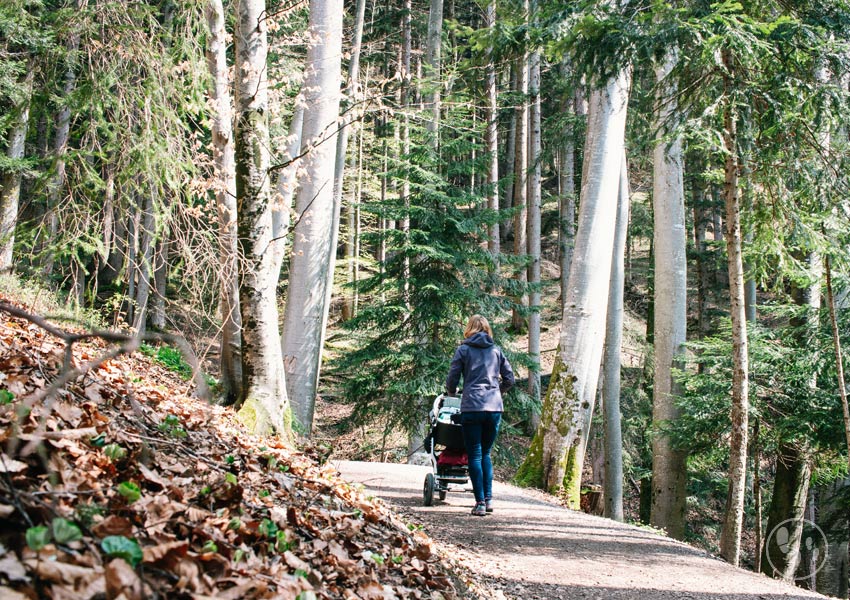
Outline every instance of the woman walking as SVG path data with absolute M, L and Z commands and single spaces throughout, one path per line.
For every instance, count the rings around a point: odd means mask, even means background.
M 493 471 L 490 452 L 497 435 L 503 409 L 502 394 L 515 384 L 515 378 L 511 366 L 500 348 L 494 343 L 491 328 L 486 318 L 474 314 L 468 321 L 464 334 L 465 338 L 454 354 L 446 382 L 446 390 L 451 397 L 455 394 L 461 376 L 463 380 L 463 389 L 461 405 L 461 420 L 465 445 L 468 457 L 470 475 L 476 502 L 471 514 L 475 516 L 483 516 L 492 511 L 492 487 Z

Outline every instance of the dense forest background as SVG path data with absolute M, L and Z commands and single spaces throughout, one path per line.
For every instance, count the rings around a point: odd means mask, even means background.
M 487 315 L 523 381 L 509 396 L 498 456 L 505 476 L 560 494 L 571 507 L 597 505 L 610 518 L 639 520 L 720 553 L 729 561 L 844 598 L 848 593 L 848 532 L 850 432 L 841 341 L 850 335 L 847 145 L 850 108 L 850 6 L 844 0 L 721 2 L 474 0 L 235 0 L 5 0 L 0 7 L 0 255 L 5 295 L 25 286 L 58 292 L 89 327 L 123 329 L 147 342 L 141 349 L 189 372 L 185 357 L 151 333 L 166 332 L 185 337 L 201 360 L 199 387 L 214 402 L 235 405 L 246 428 L 287 438 L 351 436 L 370 459 L 408 460 L 420 447 L 427 408 L 439 391 L 468 315 Z M 826 533 L 826 546 L 810 543 L 814 523 Z

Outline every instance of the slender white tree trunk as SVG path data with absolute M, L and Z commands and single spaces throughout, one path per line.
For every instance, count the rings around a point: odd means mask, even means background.
M 487 176 L 488 192 L 488 207 L 493 211 L 499 211 L 499 183 L 498 120 L 497 87 L 496 70 L 491 47 L 488 51 L 489 57 L 487 68 L 487 109 L 485 117 L 487 121 L 486 130 L 486 145 L 490 164 Z M 498 266 L 498 259 L 500 252 L 500 231 L 499 222 L 495 221 L 489 228 L 488 249 Z M 494 30 L 496 22 L 496 1 L 492 0 L 487 6 L 486 21 L 488 29 Z
M 603 398 L 604 456 L 605 463 L 604 474 L 604 516 L 617 521 L 624 521 L 623 502 L 623 458 L 620 403 L 621 346 L 624 309 L 624 262 L 630 206 L 630 196 L 627 159 L 624 152 L 622 162 L 616 220 L 616 227 L 611 269 L 604 357 L 603 362 Z
M 568 504 L 577 508 L 584 453 L 584 444 L 595 400 L 603 348 L 611 268 L 600 269 L 599 265 L 611 265 L 616 224 L 614 217 L 618 201 L 630 78 L 629 70 L 624 70 L 591 94 L 575 252 L 570 271 L 570 286 L 563 315 L 559 353 L 543 406 L 541 421 L 528 455 L 517 476 L 521 484 L 542 485 L 551 491 L 567 487 Z
M 541 278 L 541 212 L 542 194 L 541 187 L 542 155 L 541 132 L 541 102 L 540 95 L 541 73 L 541 57 L 539 52 L 533 51 L 529 58 L 529 160 L 528 197 L 528 252 L 531 261 L 528 270 L 528 280 L 532 287 L 529 298 L 528 352 L 536 367 L 529 370 L 529 394 L 538 402 L 540 397 L 540 359 L 541 293 L 539 289 Z M 532 0 L 530 7 L 533 21 L 537 10 L 537 0 Z
M 275 270 L 274 255 L 270 248 L 273 243 L 273 206 L 269 182 L 269 150 L 267 64 L 267 20 L 265 0 L 236 0 L 235 53 L 236 124 L 235 131 L 236 191 L 238 216 L 237 221 L 239 244 L 239 284 L 242 333 L 243 405 L 239 412 L 240 419 L 255 433 L 266 433 L 276 430 L 289 436 L 290 416 L 280 346 L 276 292 L 278 274 Z
M 724 143 L 727 154 L 725 169 L 726 244 L 727 248 L 731 322 L 732 320 L 733 368 L 729 473 L 729 488 L 720 541 L 720 553 L 730 564 L 737 565 L 740 557 L 741 534 L 743 525 L 748 437 L 748 345 L 746 324 L 739 193 L 738 188 L 738 172 L 739 168 L 736 133 L 736 117 L 730 104 L 725 110 L 724 123 Z M 731 69 L 731 59 L 727 49 L 724 53 L 724 64 Z
M 21 170 L 13 170 L 4 175 L 0 181 L 0 272 L 13 270 L 13 251 L 15 232 L 18 216 L 21 180 Z M 33 69 L 29 68 L 24 78 L 19 91 L 20 99 L 15 109 L 16 115 L 9 133 L 6 151 L 7 158 L 18 161 L 24 157 L 26 133 L 28 128 L 33 79 Z
M 560 276 L 560 305 L 562 312 L 567 294 L 569 273 L 573 253 L 575 233 L 575 151 L 574 130 L 573 126 L 568 126 L 563 137 L 563 143 L 560 149 L 559 174 L 559 254 Z M 574 95 L 570 94 L 562 100 L 562 109 L 565 114 L 574 114 Z M 569 75 L 568 59 L 566 57 L 561 64 L 561 75 L 566 79 Z
M 514 173 L 513 207 L 517 210 L 514 217 L 513 229 L 514 237 L 514 254 L 519 256 L 528 254 L 527 226 L 528 208 L 528 158 L 529 154 L 528 141 L 529 118 L 528 91 L 528 57 L 525 53 L 519 60 L 517 66 L 517 92 L 521 97 L 520 104 L 515 108 L 516 120 L 516 131 Z M 512 315 L 512 327 L 517 333 L 526 330 L 526 320 L 519 310 L 514 309 Z M 517 275 L 518 281 L 524 285 L 527 281 L 527 269 L 521 269 Z M 516 299 L 517 305 L 528 306 L 528 297 L 524 294 Z M 524 10 L 527 15 L 529 2 L 525 0 L 524 5 Z
M 303 90 L 306 109 L 302 132 L 302 148 L 309 149 L 299 168 L 301 172 L 295 210 L 297 214 L 290 267 L 289 289 L 285 309 L 282 339 L 284 365 L 289 395 L 298 424 L 308 436 L 311 432 L 316 393 L 321 363 L 321 353 L 332 285 L 339 216 L 339 207 L 334 205 L 333 187 L 337 121 L 340 101 L 340 72 L 342 45 L 342 0 L 310 0 L 309 44 Z
M 206 17 L 209 33 L 206 54 L 207 63 L 213 82 L 211 93 L 215 108 L 212 114 L 212 136 L 214 160 L 216 172 L 216 202 L 218 218 L 220 279 L 221 293 L 219 309 L 222 326 L 220 351 L 221 379 L 225 395 L 230 403 L 242 397 L 241 335 L 241 316 L 239 308 L 239 290 L 237 266 L 238 247 L 237 238 L 237 213 L 234 146 L 232 126 L 233 112 L 226 53 L 227 47 L 224 10 L 222 0 L 210 0 L 206 8 Z
M 654 289 L 654 349 L 655 363 L 653 385 L 653 421 L 659 425 L 674 423 L 680 416 L 675 402 L 679 387 L 673 379 L 673 370 L 683 362 L 685 349 L 687 320 L 686 290 L 687 286 L 686 227 L 684 208 L 683 159 L 682 139 L 677 135 L 670 137 L 677 123 L 676 87 L 668 78 L 678 59 L 677 52 L 670 50 L 656 69 L 656 111 L 657 115 L 653 170 L 653 191 L 655 284 Z M 652 504 L 650 521 L 653 526 L 665 529 L 672 538 L 683 539 L 685 531 L 686 471 L 686 453 L 672 447 L 669 437 L 659 433 L 652 439 Z
M 282 158 L 286 166 L 282 168 L 277 179 L 274 196 L 272 221 L 273 233 L 273 242 L 272 246 L 274 271 L 279 276 L 286 251 L 286 239 L 290 228 L 293 200 L 298 185 L 297 176 L 301 163 L 299 157 L 301 150 L 302 131 L 305 111 L 303 94 L 299 94 L 296 98 L 293 115 L 291 119 L 286 144 Z

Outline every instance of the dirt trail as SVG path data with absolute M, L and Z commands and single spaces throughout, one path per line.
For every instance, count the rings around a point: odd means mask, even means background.
M 485 518 L 469 516 L 473 495 L 464 491 L 451 491 L 444 502 L 435 501 L 435 507 L 422 506 L 422 487 L 427 468 L 395 464 L 340 461 L 334 463 L 344 478 L 361 483 L 395 507 L 411 521 L 423 524 L 428 534 L 472 572 L 479 585 L 493 598 L 554 600 L 559 599 L 735 600 L 749 598 L 768 600 L 784 598 L 825 598 L 820 595 L 730 565 L 690 546 L 636 527 L 565 509 L 541 494 L 500 483 L 494 483 L 495 512 Z

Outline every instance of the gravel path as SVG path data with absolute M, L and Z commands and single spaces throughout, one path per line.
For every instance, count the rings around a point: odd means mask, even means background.
M 548 499 L 546 495 L 500 483 L 494 483 L 495 512 L 484 518 L 469 516 L 473 500 L 470 491 L 450 491 L 445 501 L 428 508 L 422 505 L 422 485 L 429 468 L 396 464 L 341 461 L 333 463 L 345 479 L 361 483 L 392 505 L 410 521 L 422 524 L 428 534 L 467 569 L 486 596 L 496 599 L 549 600 L 562 599 L 733 600 L 753 598 L 767 600 L 782 599 L 825 598 L 820 595 L 732 566 L 698 549 L 637 527 L 566 509 Z

